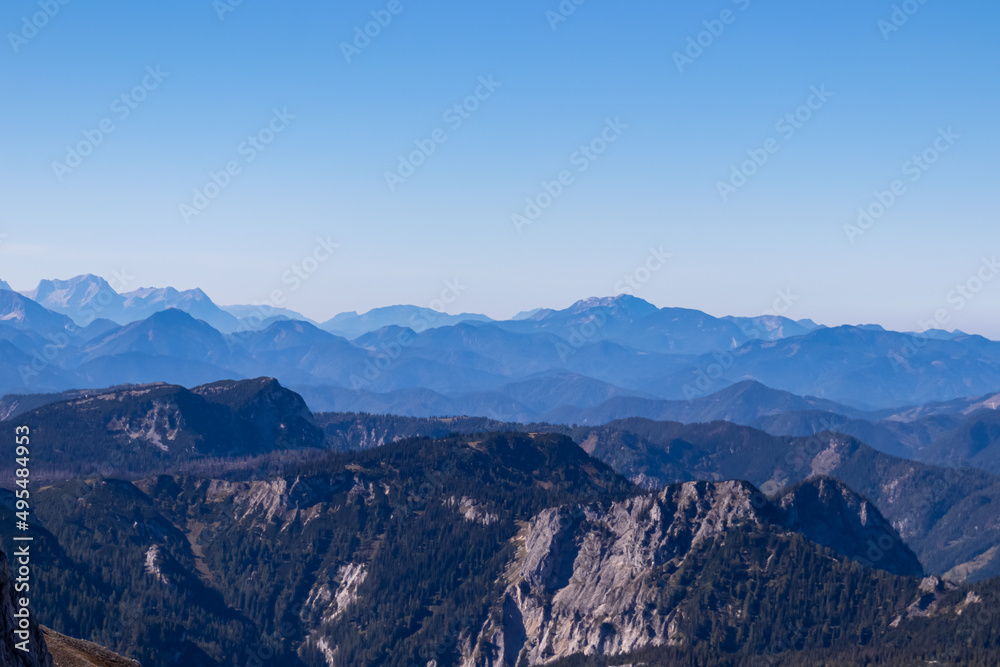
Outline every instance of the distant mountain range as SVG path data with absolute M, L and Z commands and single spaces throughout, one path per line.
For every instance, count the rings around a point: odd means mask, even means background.
M 399 306 L 377 308 L 360 315 L 354 311 L 339 314 L 322 324 L 321 328 L 331 333 L 350 339 L 388 327 L 403 327 L 420 330 L 452 325 L 465 321 L 492 322 L 493 320 L 485 315 L 464 313 L 457 315 L 451 315 L 423 307 Z
M 171 308 L 183 311 L 223 332 L 231 333 L 251 324 L 258 327 L 262 322 L 277 319 L 306 319 L 300 314 L 267 306 L 243 306 L 219 307 L 200 289 L 180 291 L 173 288 L 143 288 L 119 294 L 103 277 L 87 274 L 64 280 L 42 280 L 36 288 L 22 294 L 50 310 L 68 316 L 79 326 L 86 326 L 98 319 L 107 320 L 122 325 L 145 319 L 158 312 Z
M 770 413 L 797 411 L 832 412 L 852 418 L 874 411 L 995 394 L 1000 388 L 1000 343 L 958 332 L 918 336 L 869 325 L 828 328 L 776 316 L 717 318 L 695 310 L 658 307 L 630 295 L 584 299 L 563 310 L 541 309 L 501 322 L 474 313 L 453 316 L 411 306 L 384 307 L 364 314 L 345 313 L 318 326 L 292 311 L 248 306 L 218 307 L 202 290 L 141 289 L 118 295 L 102 278 L 86 275 L 63 281 L 45 281 L 26 294 L 0 289 L 0 393 L 34 393 L 158 381 L 193 386 L 213 381 L 268 375 L 300 390 L 314 410 L 377 411 L 407 415 L 464 414 L 519 421 L 548 420 L 593 423 L 631 416 L 673 419 L 705 413 L 699 401 L 724 389 L 750 380 L 798 396 L 816 397 L 783 410 L 770 403 Z

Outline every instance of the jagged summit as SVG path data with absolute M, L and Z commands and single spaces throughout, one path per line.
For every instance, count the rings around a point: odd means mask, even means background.
M 595 308 L 612 308 L 638 314 L 648 314 L 657 310 L 656 306 L 640 298 L 626 294 L 620 294 L 616 296 L 600 297 L 591 297 L 577 301 L 567 308 L 565 312 L 574 313 L 581 312 Z
M 88 303 L 101 295 L 109 303 L 112 298 L 116 299 L 120 304 L 121 298 L 104 278 L 91 274 L 85 274 L 64 280 L 57 280 L 42 279 L 34 290 L 24 293 L 28 297 L 53 310 L 78 308 Z

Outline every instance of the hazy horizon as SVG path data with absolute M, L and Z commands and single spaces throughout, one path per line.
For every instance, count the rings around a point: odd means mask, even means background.
M 223 2 L 131 7 L 102 2 L 61 4 L 42 27 L 30 27 L 36 4 L 0 7 L 7 40 L 0 79 L 8 90 L 35 91 L 2 111 L 7 187 L 0 199 L 0 276 L 21 290 L 53 275 L 128 271 L 139 285 L 199 286 L 220 303 L 258 302 L 284 285 L 282 274 L 314 253 L 319 237 L 340 246 L 288 299 L 287 306 L 314 318 L 392 303 L 429 304 L 451 279 L 469 285 L 453 308 L 503 317 L 531 307 L 572 302 L 581 295 L 613 293 L 618 282 L 644 265 L 652 247 L 672 256 L 636 293 L 651 302 L 748 317 L 761 313 L 782 289 L 800 296 L 786 316 L 825 322 L 876 322 L 895 330 L 912 330 L 944 308 L 945 326 L 1000 337 L 1000 286 L 985 282 L 960 308 L 948 294 L 971 281 L 1000 247 L 996 213 L 998 64 L 993 31 L 1000 7 L 975 3 L 918 3 L 916 13 L 897 15 L 893 2 L 782 6 L 746 0 L 700 5 L 582 3 L 563 16 L 558 2 L 468 6 L 452 2 L 422 5 L 403 0 L 392 15 L 381 1 L 355 7 L 314 3 L 295 7 Z
M 715 318 L 736 317 L 780 316 L 796 321 L 810 321 L 820 326 L 832 327 L 878 325 L 888 330 L 909 333 L 920 333 L 929 329 L 937 329 L 993 338 L 985 333 L 946 326 L 922 326 L 934 323 L 933 317 L 919 323 L 922 327 L 897 329 L 877 321 L 823 321 L 807 314 L 791 315 L 786 313 L 793 311 L 800 297 L 793 292 L 779 290 L 775 299 L 770 306 L 758 312 L 748 313 L 713 312 L 700 308 L 659 303 L 641 296 L 626 293 L 610 294 L 594 294 L 573 299 L 567 302 L 549 303 L 525 307 L 515 311 L 501 313 L 464 310 L 443 302 L 440 298 L 422 306 L 417 304 L 400 301 L 383 303 L 363 309 L 334 310 L 318 316 L 297 309 L 286 304 L 276 306 L 294 311 L 317 323 L 323 323 L 339 315 L 353 313 L 362 315 L 376 309 L 410 306 L 429 308 L 450 315 L 484 315 L 496 321 L 510 320 L 522 313 L 545 309 L 559 311 L 570 307 L 579 302 L 591 299 L 611 299 L 623 296 L 633 296 L 660 308 L 686 308 L 703 312 Z M 174 285 L 137 285 L 129 290 L 115 290 L 121 293 L 138 290 L 174 288 L 181 292 L 190 289 L 201 289 L 219 307 L 258 306 L 262 304 L 248 302 L 222 302 L 214 298 L 210 292 L 197 286 L 182 289 Z M 38 287 L 37 283 L 27 288 L 17 286 L 0 276 L 0 281 L 6 282 L 19 293 L 26 294 Z M 80 276 L 71 276 L 67 278 L 48 279 L 66 281 Z M 111 284 L 116 279 L 112 276 Z

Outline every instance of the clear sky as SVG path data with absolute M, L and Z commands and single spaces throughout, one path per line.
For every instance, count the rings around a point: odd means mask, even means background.
M 187 0 L 183 2 L 14 1 L 0 7 L 0 147 L 0 279 L 29 290 L 42 278 L 125 271 L 129 286 L 203 287 L 219 304 L 261 302 L 279 290 L 287 305 L 315 318 L 396 303 L 431 304 L 445 290 L 460 293 L 447 308 L 504 317 L 537 306 L 562 307 L 579 298 L 618 292 L 624 275 L 632 275 L 637 295 L 661 306 L 693 307 L 718 315 L 756 315 L 770 307 L 781 289 L 794 295 L 786 314 L 830 324 L 872 322 L 910 331 L 942 310 L 945 326 L 1000 337 L 1000 281 L 982 260 L 1000 252 L 997 213 L 1000 79 L 999 4 L 982 0 L 911 0 L 894 4 L 891 0 L 674 2 L 587 0 L 580 5 L 554 0 L 298 2 Z M 860 207 L 879 211 L 879 191 L 886 211 L 848 234 Z M 411 175 L 399 160 L 419 148 L 429 153 Z M 671 255 L 662 268 L 652 259 L 650 248 Z M 327 258 L 318 238 L 339 247 Z M 926 151 L 933 164 L 910 161 Z M 518 227 L 513 214 L 535 218 Z

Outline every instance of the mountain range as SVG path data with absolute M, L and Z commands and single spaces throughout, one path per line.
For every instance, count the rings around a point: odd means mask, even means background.
M 1000 382 L 1000 343 L 958 332 L 920 337 L 871 326 L 829 328 L 773 316 L 757 318 L 715 318 L 697 311 L 656 307 L 632 296 L 585 299 L 564 310 L 542 309 L 500 322 L 477 316 L 429 319 L 434 311 L 410 307 L 384 308 L 367 314 L 338 316 L 336 325 L 355 333 L 379 325 L 349 340 L 311 322 L 274 314 L 255 328 L 225 333 L 189 310 L 216 321 L 225 316 L 230 331 L 236 316 L 216 307 L 201 290 L 144 289 L 118 296 L 106 282 L 90 275 L 63 281 L 44 281 L 29 295 L 0 289 L 0 394 L 30 395 L 158 382 L 190 387 L 217 381 L 270 376 L 295 389 L 314 412 L 364 412 L 419 417 L 455 415 L 485 417 L 501 422 L 597 425 L 631 417 L 690 423 L 721 420 L 755 427 L 777 435 L 806 436 L 830 430 L 849 435 L 885 453 L 937 465 L 969 465 L 1000 474 L 1000 424 L 996 415 Z M 77 313 L 107 302 L 103 314 L 145 316 L 121 325 L 102 316 L 83 324 L 46 306 Z M 421 322 L 417 330 L 386 322 Z
M 269 377 L 236 382 L 224 381 L 188 389 L 163 383 L 48 396 L 6 397 L 0 404 L 0 413 L 11 423 L 34 424 L 36 461 L 32 477 L 41 482 L 103 475 L 135 480 L 170 472 L 212 471 L 232 465 L 267 466 L 274 458 L 306 460 L 329 451 L 358 451 L 388 445 L 410 437 L 441 438 L 456 434 L 530 432 L 567 436 L 591 456 L 611 466 L 638 487 L 653 490 L 690 480 L 744 479 L 769 493 L 822 475 L 835 477 L 874 503 L 931 572 L 958 581 L 1000 576 L 1000 499 L 1000 477 L 983 470 L 932 465 L 883 453 L 850 436 L 830 431 L 803 437 L 775 435 L 728 421 L 680 422 L 630 418 L 596 426 L 502 422 L 473 417 L 433 419 L 351 413 L 310 413 L 302 398 Z M 0 451 L 0 469 L 14 470 L 13 453 Z M 715 401 L 705 401 L 712 415 L 721 415 Z
M 217 306 L 200 290 L 142 289 L 120 294 L 98 278 L 87 276 L 43 283 L 29 294 L 0 288 L 0 423 L 31 424 L 38 546 L 54 556 L 39 566 L 39 595 L 51 603 L 41 615 L 54 650 L 116 651 L 151 665 L 400 665 L 513 666 L 616 657 L 646 664 L 737 664 L 776 652 L 791 666 L 815 658 L 833 664 L 903 655 L 909 637 L 967 636 L 965 660 L 994 660 L 998 653 L 990 622 L 969 626 L 984 600 L 1000 602 L 1000 393 L 1000 343 L 959 332 L 901 333 L 873 325 L 826 327 L 776 316 L 717 318 L 691 309 L 661 308 L 631 296 L 584 299 L 563 310 L 540 309 L 503 321 L 400 305 L 315 323 L 289 310 Z M 2 449 L 3 487 L 15 489 L 13 452 Z M 13 496 L 3 498 L 0 521 L 12 521 Z M 926 643 L 919 656 L 953 658 Z
M 926 466 L 885 455 L 837 433 L 809 439 L 777 436 L 726 422 L 686 425 L 633 418 L 599 426 L 521 425 L 473 417 L 428 419 L 380 415 L 309 413 L 300 397 L 269 377 L 188 388 L 162 384 L 5 401 L 5 412 L 32 429 L 40 485 L 33 494 L 36 547 L 50 555 L 36 564 L 38 616 L 57 632 L 89 640 L 154 666 L 287 665 L 442 665 L 497 667 L 614 658 L 639 664 L 855 664 L 862 654 L 881 661 L 909 656 L 962 664 L 990 664 L 1000 653 L 991 613 L 1000 596 L 995 577 L 1000 530 L 992 504 L 1000 479 L 984 472 Z M 2 493 L 0 523 L 13 521 L 13 493 Z
M 826 327 L 771 315 L 756 318 L 714 317 L 692 309 L 660 308 L 632 296 L 584 299 L 563 310 L 540 309 L 503 322 L 472 314 L 453 316 L 410 306 L 383 308 L 361 315 L 347 312 L 319 326 L 289 310 L 254 311 L 254 306 L 217 307 L 201 290 L 141 289 L 118 295 L 106 281 L 89 275 L 64 281 L 44 281 L 32 292 L 0 291 L 0 394 L 47 392 L 159 381 L 191 386 L 213 381 L 269 375 L 301 391 L 314 410 L 379 411 L 415 416 L 454 414 L 487 416 L 503 420 L 596 421 L 629 416 L 665 416 L 680 409 L 663 401 L 694 401 L 749 380 L 799 396 L 809 396 L 868 412 L 945 402 L 996 393 L 1000 386 L 1000 343 L 958 332 L 921 335 L 887 331 L 874 325 Z

